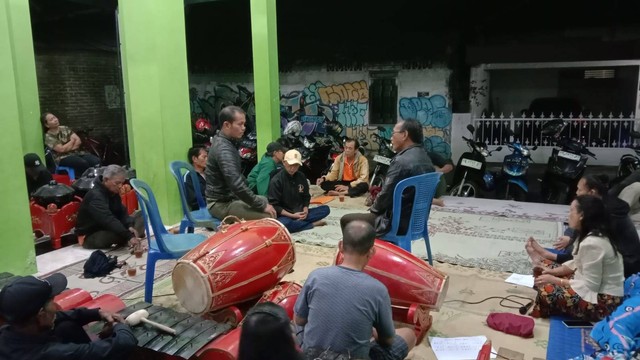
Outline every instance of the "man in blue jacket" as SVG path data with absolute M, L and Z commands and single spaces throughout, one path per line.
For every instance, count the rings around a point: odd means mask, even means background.
M 0 328 L 0 360 L 27 359 L 31 360 L 82 359 L 126 359 L 137 345 L 137 340 L 128 325 L 124 324 L 121 316 L 98 309 L 79 308 L 71 311 L 58 311 L 52 299 L 66 288 L 67 280 L 64 275 L 57 273 L 41 280 L 32 276 L 17 278 L 0 290 L 0 317 L 7 323 Z M 103 320 L 112 325 L 109 336 L 92 342 L 82 327 L 90 322 Z

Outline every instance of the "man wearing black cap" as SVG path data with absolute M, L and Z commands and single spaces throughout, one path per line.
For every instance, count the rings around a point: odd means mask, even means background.
M 284 157 L 284 154 L 287 150 L 280 142 L 272 142 L 267 145 L 267 151 L 260 161 L 251 171 L 247 178 L 249 188 L 259 195 L 267 196 L 270 179 L 272 174 L 282 162 Z
M 29 196 L 35 192 L 40 187 L 48 184 L 52 180 L 52 176 L 42 162 L 38 155 L 34 153 L 29 153 L 24 156 L 24 162 L 26 175 L 27 187 Z
M 0 317 L 8 323 L 0 327 L 0 359 L 6 360 L 21 359 L 39 360 L 66 359 L 124 359 L 137 346 L 137 340 L 128 325 L 124 324 L 121 316 L 98 309 L 79 308 L 69 311 L 56 311 L 56 306 L 53 301 L 54 296 L 59 294 L 67 287 L 67 278 L 63 275 L 58 273 L 41 280 L 32 276 L 20 277 L 4 287 L 0 292 Z M 81 326 L 102 319 L 112 326 L 110 336 L 92 342 Z

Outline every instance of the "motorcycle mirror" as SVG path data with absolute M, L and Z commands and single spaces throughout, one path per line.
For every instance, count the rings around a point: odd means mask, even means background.
M 536 150 L 538 147 L 536 144 L 535 146 L 531 148 L 532 151 Z
M 502 146 L 498 146 L 494 151 L 498 151 L 498 152 L 502 150 Z
M 475 131 L 475 129 L 473 125 L 469 124 L 466 128 L 472 133 L 476 132 Z

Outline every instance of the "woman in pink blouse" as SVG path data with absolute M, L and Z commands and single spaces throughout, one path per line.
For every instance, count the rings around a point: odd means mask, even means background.
M 574 259 L 561 264 L 547 263 L 539 276 L 535 278 L 534 284 L 539 292 L 530 316 L 545 318 L 555 314 L 565 314 L 577 318 L 592 321 L 598 321 L 611 313 L 622 302 L 624 277 L 623 272 L 623 258 L 609 238 L 609 217 L 600 198 L 590 195 L 583 195 L 577 197 L 571 204 L 569 215 L 569 226 L 580 233 L 573 250 Z
M 60 125 L 59 120 L 54 114 L 47 112 L 42 114 L 41 121 L 43 126 L 46 131 L 44 141 L 46 146 L 50 148 L 54 151 L 54 159 L 57 165 L 73 168 L 76 174 L 76 177 L 80 177 L 84 171 L 90 167 L 97 166 L 100 164 L 100 159 L 94 155 L 85 152 L 80 149 L 81 141 L 79 137 L 68 127 Z

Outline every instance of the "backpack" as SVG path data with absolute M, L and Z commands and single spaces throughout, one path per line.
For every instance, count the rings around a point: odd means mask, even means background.
M 117 256 L 108 256 L 100 250 L 96 250 L 90 255 L 89 259 L 85 262 L 84 267 L 84 277 L 87 278 L 102 277 L 110 274 L 113 269 L 117 266 Z

